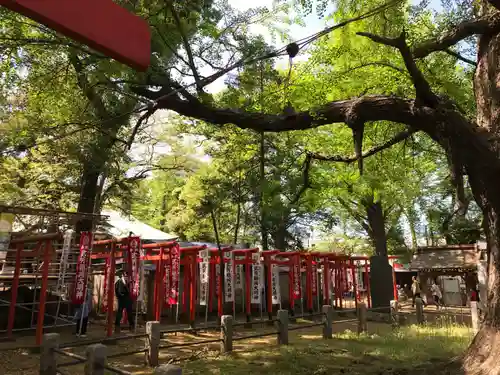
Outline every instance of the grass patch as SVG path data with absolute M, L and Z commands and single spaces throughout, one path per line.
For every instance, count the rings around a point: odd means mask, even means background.
M 261 375 L 296 374 L 312 375 L 343 374 L 355 375 L 376 374 L 407 374 L 411 371 L 419 374 L 426 373 L 436 375 L 436 366 L 449 361 L 462 353 L 472 339 L 471 329 L 464 326 L 449 325 L 441 327 L 422 327 L 412 326 L 381 335 L 358 335 L 349 331 L 336 335 L 333 340 L 325 341 L 315 332 L 298 334 L 293 337 L 289 346 L 278 347 L 274 345 L 255 345 L 250 351 L 247 345 L 244 351 L 236 351 L 228 356 L 220 356 L 188 362 L 183 365 L 183 374 L 257 374 Z M 458 375 L 456 367 L 449 373 Z

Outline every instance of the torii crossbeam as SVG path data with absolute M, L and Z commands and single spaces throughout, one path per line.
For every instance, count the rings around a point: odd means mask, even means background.
M 128 11 L 109 0 L 0 0 L 0 5 L 25 16 L 90 47 L 140 71 L 146 70 L 150 64 L 151 46 L 151 37 L 149 27 L 146 21 Z

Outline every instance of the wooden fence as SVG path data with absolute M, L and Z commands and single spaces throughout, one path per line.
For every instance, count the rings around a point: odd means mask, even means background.
M 131 373 L 108 365 L 106 360 L 140 353 L 144 353 L 147 364 L 155 369 L 155 374 L 181 375 L 181 368 L 172 364 L 164 365 L 159 365 L 159 354 L 162 349 L 219 343 L 221 353 L 229 353 L 233 351 L 233 342 L 238 341 L 275 335 L 278 345 L 289 345 L 289 332 L 314 327 L 322 327 L 322 335 L 324 340 L 333 339 L 333 325 L 338 323 L 357 322 L 357 333 L 367 332 L 367 323 L 371 319 L 369 315 L 381 311 L 385 316 L 390 317 L 386 321 L 396 327 L 400 325 L 402 321 L 397 301 L 392 301 L 390 307 L 367 310 L 365 303 L 359 303 L 357 309 L 340 311 L 337 314 L 356 314 L 355 318 L 338 321 L 334 321 L 335 311 L 331 305 L 324 305 L 321 313 L 302 316 L 311 318 L 318 317 L 322 318 L 321 322 L 316 322 L 289 327 L 290 318 L 287 310 L 279 310 L 275 319 L 265 322 L 273 324 L 276 329 L 270 332 L 253 334 L 242 336 L 234 336 L 234 329 L 249 324 L 245 322 L 233 322 L 233 316 L 227 315 L 222 317 L 220 325 L 213 325 L 213 329 L 220 330 L 220 338 L 183 343 L 161 344 L 162 337 L 170 333 L 193 332 L 192 328 L 184 329 L 160 330 L 160 322 L 154 321 L 146 322 L 146 334 L 138 334 L 106 339 L 87 346 L 85 357 L 63 350 L 71 347 L 84 346 L 86 342 L 76 342 L 59 345 L 59 334 L 51 333 L 44 335 L 41 348 L 40 365 L 40 375 L 64 375 L 64 368 L 73 365 L 85 364 L 85 375 L 102 375 L 109 373 L 124 375 L 131 375 Z M 145 342 L 144 348 L 136 350 L 107 355 L 107 347 L 103 343 L 110 340 L 130 339 L 132 338 L 144 338 Z M 416 320 L 418 324 L 423 324 L 425 320 L 422 300 L 417 298 L 416 303 Z M 58 355 L 71 358 L 71 362 L 58 363 Z

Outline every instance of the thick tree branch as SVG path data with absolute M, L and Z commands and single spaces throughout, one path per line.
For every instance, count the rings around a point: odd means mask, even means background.
M 257 131 L 277 132 L 293 130 L 301 130 L 313 128 L 332 123 L 346 123 L 354 111 L 358 119 L 366 122 L 385 120 L 408 125 L 420 130 L 432 129 L 435 122 L 435 113 L 431 108 L 417 107 L 414 100 L 385 96 L 367 96 L 355 99 L 331 102 L 311 110 L 298 113 L 290 116 L 269 114 L 230 109 L 222 109 L 182 100 L 175 96 L 170 96 L 159 100 L 157 105 L 158 109 L 170 109 L 182 115 L 209 122 L 216 125 L 233 124 L 241 128 L 253 129 Z M 154 101 L 162 96 L 161 92 L 156 92 L 142 88 L 135 88 L 137 93 Z
M 391 147 L 396 144 L 408 138 L 417 131 L 414 129 L 410 129 L 401 132 L 397 134 L 392 138 L 388 141 L 381 145 L 376 146 L 361 155 L 361 158 L 366 158 Z M 339 162 L 348 163 L 352 163 L 356 161 L 360 158 L 356 155 L 349 157 L 339 155 L 331 156 L 326 156 L 316 153 L 310 153 L 311 158 L 316 160 L 325 161 Z
M 78 56 L 74 53 L 69 53 L 69 59 L 76 73 L 78 85 L 88 100 L 92 105 L 101 119 L 106 119 L 110 117 L 105 105 L 101 97 L 95 92 L 90 84 L 84 71 L 84 68 Z
M 475 20 L 466 21 L 461 23 L 454 28 L 435 39 L 431 39 L 418 44 L 418 45 L 413 48 L 412 53 L 414 58 L 423 58 L 436 51 L 444 51 L 462 40 L 472 36 L 489 32 L 496 32 L 500 31 L 500 16 L 498 12 Z

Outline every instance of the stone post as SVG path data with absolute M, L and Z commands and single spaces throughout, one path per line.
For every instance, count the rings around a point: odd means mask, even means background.
M 322 309 L 323 315 L 323 338 L 326 339 L 332 339 L 333 329 L 333 307 L 330 305 L 323 305 Z
M 155 375 L 182 375 L 182 369 L 179 367 L 174 365 L 168 364 L 166 365 L 162 365 L 157 367 L 154 372 Z
M 358 304 L 357 310 L 358 324 L 358 334 L 362 333 L 367 332 L 367 308 L 365 303 L 361 302 L 359 303 Z
M 87 361 L 85 365 L 85 369 L 84 374 L 87 375 L 105 375 L 105 369 L 104 367 L 106 362 L 107 350 L 107 346 L 100 344 L 95 344 L 87 347 L 86 352 Z
M 390 301 L 390 305 L 391 323 L 393 328 L 395 328 L 399 327 L 400 322 L 399 319 L 399 306 L 398 301 L 394 300 L 392 300 Z
M 424 309 L 423 300 L 420 298 L 418 297 L 415 299 L 416 315 L 417 324 L 423 324 L 425 320 L 424 317 Z
M 57 369 L 56 354 L 53 350 L 59 348 L 60 335 L 56 333 L 47 333 L 49 334 L 44 334 L 41 347 L 40 360 L 40 375 L 57 375 Z
M 277 315 L 277 319 L 278 319 L 277 323 L 278 329 L 278 338 L 277 336 L 278 345 L 288 345 L 289 341 L 288 333 L 289 315 L 287 310 L 278 310 Z
M 146 340 L 146 344 L 147 354 L 146 352 L 147 363 L 149 366 L 154 367 L 158 366 L 159 356 L 159 348 L 161 336 L 160 327 L 160 323 L 157 321 L 148 321 L 146 324 L 146 333 L 147 335 Z
M 233 317 L 230 315 L 223 315 L 221 321 L 221 340 L 222 338 L 221 351 L 223 353 L 227 353 L 233 351 Z
M 476 301 L 472 301 L 470 302 L 471 314 L 472 328 L 475 335 L 479 330 L 479 319 L 478 308 L 478 304 Z

